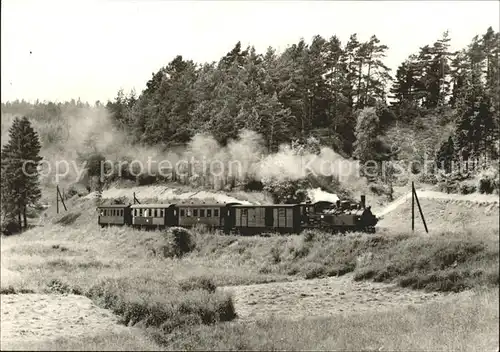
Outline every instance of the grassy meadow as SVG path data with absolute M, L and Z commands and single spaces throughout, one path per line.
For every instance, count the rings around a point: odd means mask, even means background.
M 424 350 L 435 349 L 458 350 L 486 350 L 497 343 L 499 260 L 498 235 L 494 233 L 444 232 L 434 235 L 398 233 L 387 230 L 374 235 L 358 234 L 334 236 L 312 231 L 292 236 L 245 237 L 227 236 L 196 229 L 186 236 L 183 232 L 139 231 L 124 227 L 98 228 L 94 222 L 76 227 L 59 223 L 31 229 L 21 235 L 2 237 L 2 275 L 2 294 L 27 292 L 68 293 L 84 295 L 118 315 L 122 323 L 141 329 L 145 337 L 141 339 L 124 334 L 109 336 L 97 336 L 48 342 L 40 349 L 118 349 L 125 344 L 133 349 L 248 349 L 252 350 L 301 349 L 345 349 Z M 250 323 L 237 319 L 233 298 L 216 287 L 344 275 L 349 273 L 355 280 L 394 283 L 402 287 L 439 292 L 462 292 L 451 302 L 439 302 L 383 312 L 372 312 L 363 314 L 346 312 L 332 317 L 295 322 L 271 317 Z

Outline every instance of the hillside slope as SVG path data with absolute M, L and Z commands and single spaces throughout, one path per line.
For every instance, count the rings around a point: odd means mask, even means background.
M 499 199 L 497 195 L 472 194 L 466 195 L 449 194 L 433 191 L 417 191 L 417 195 L 428 227 L 430 232 L 448 230 L 453 231 L 466 230 L 493 232 L 497 233 L 499 228 Z M 410 192 L 380 210 L 375 212 L 378 216 L 382 218 L 378 225 L 380 227 L 388 227 L 402 229 L 411 229 L 411 215 L 412 211 L 411 207 L 412 201 Z M 415 203 L 415 225 L 417 229 L 424 229 L 416 202 Z

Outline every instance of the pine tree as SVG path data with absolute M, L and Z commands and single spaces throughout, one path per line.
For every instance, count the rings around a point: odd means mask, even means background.
M 36 206 L 41 197 L 41 192 L 39 187 L 38 172 L 38 167 L 39 163 L 42 159 L 39 155 L 41 147 L 37 132 L 33 129 L 29 120 L 25 117 L 21 118 L 16 118 L 9 130 L 9 141 L 2 147 L 1 162 L 1 168 L 2 174 L 1 183 L 2 211 L 4 220 L 8 222 L 17 221 L 19 228 L 27 228 L 27 206 Z
M 378 137 L 379 119 L 376 113 L 376 109 L 372 107 L 361 110 L 358 114 L 357 122 L 355 132 L 356 140 L 354 144 L 354 151 L 353 156 L 363 164 L 369 161 L 374 161 L 378 159 L 376 153 L 376 145 L 378 141 Z M 365 171 L 362 167 L 361 171 Z
M 447 173 L 451 172 L 452 163 L 454 156 L 455 151 L 453 138 L 450 136 L 447 141 L 442 144 L 437 154 L 438 168 L 443 169 Z

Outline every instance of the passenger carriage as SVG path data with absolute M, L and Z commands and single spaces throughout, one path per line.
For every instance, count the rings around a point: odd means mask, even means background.
M 110 226 L 114 226 L 127 225 L 131 223 L 131 212 L 130 205 L 120 204 L 113 205 L 100 206 L 97 208 L 98 212 L 98 223 L 101 227 Z
M 135 204 L 131 206 L 132 220 L 132 226 L 141 228 L 152 229 L 156 228 L 159 229 L 178 225 L 177 219 L 178 213 L 175 204 Z
M 221 229 L 228 233 L 233 226 L 231 206 L 240 203 L 221 203 L 215 202 L 211 203 L 200 202 L 196 203 L 181 203 L 176 205 L 178 212 L 178 226 L 189 228 L 198 225 L 204 225 L 209 228 L 214 229 Z

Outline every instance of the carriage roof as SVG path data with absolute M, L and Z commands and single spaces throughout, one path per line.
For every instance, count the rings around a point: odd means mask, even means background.
M 237 203 L 209 202 L 205 202 L 200 201 L 196 202 L 189 202 L 177 203 L 176 205 L 179 207 L 224 207 L 230 205 L 238 205 L 241 203 Z
M 235 205 L 232 207 L 239 208 L 255 208 L 259 207 L 264 208 L 291 208 L 299 206 L 301 204 L 268 204 L 262 205 L 250 204 L 237 204 L 239 205 Z
M 135 204 L 130 207 L 133 209 L 140 209 L 159 208 L 169 208 L 175 206 L 175 204 L 169 203 L 160 203 L 156 204 Z
M 111 204 L 107 205 L 101 205 L 96 208 L 100 209 L 115 208 L 127 208 L 131 206 L 130 204 Z

